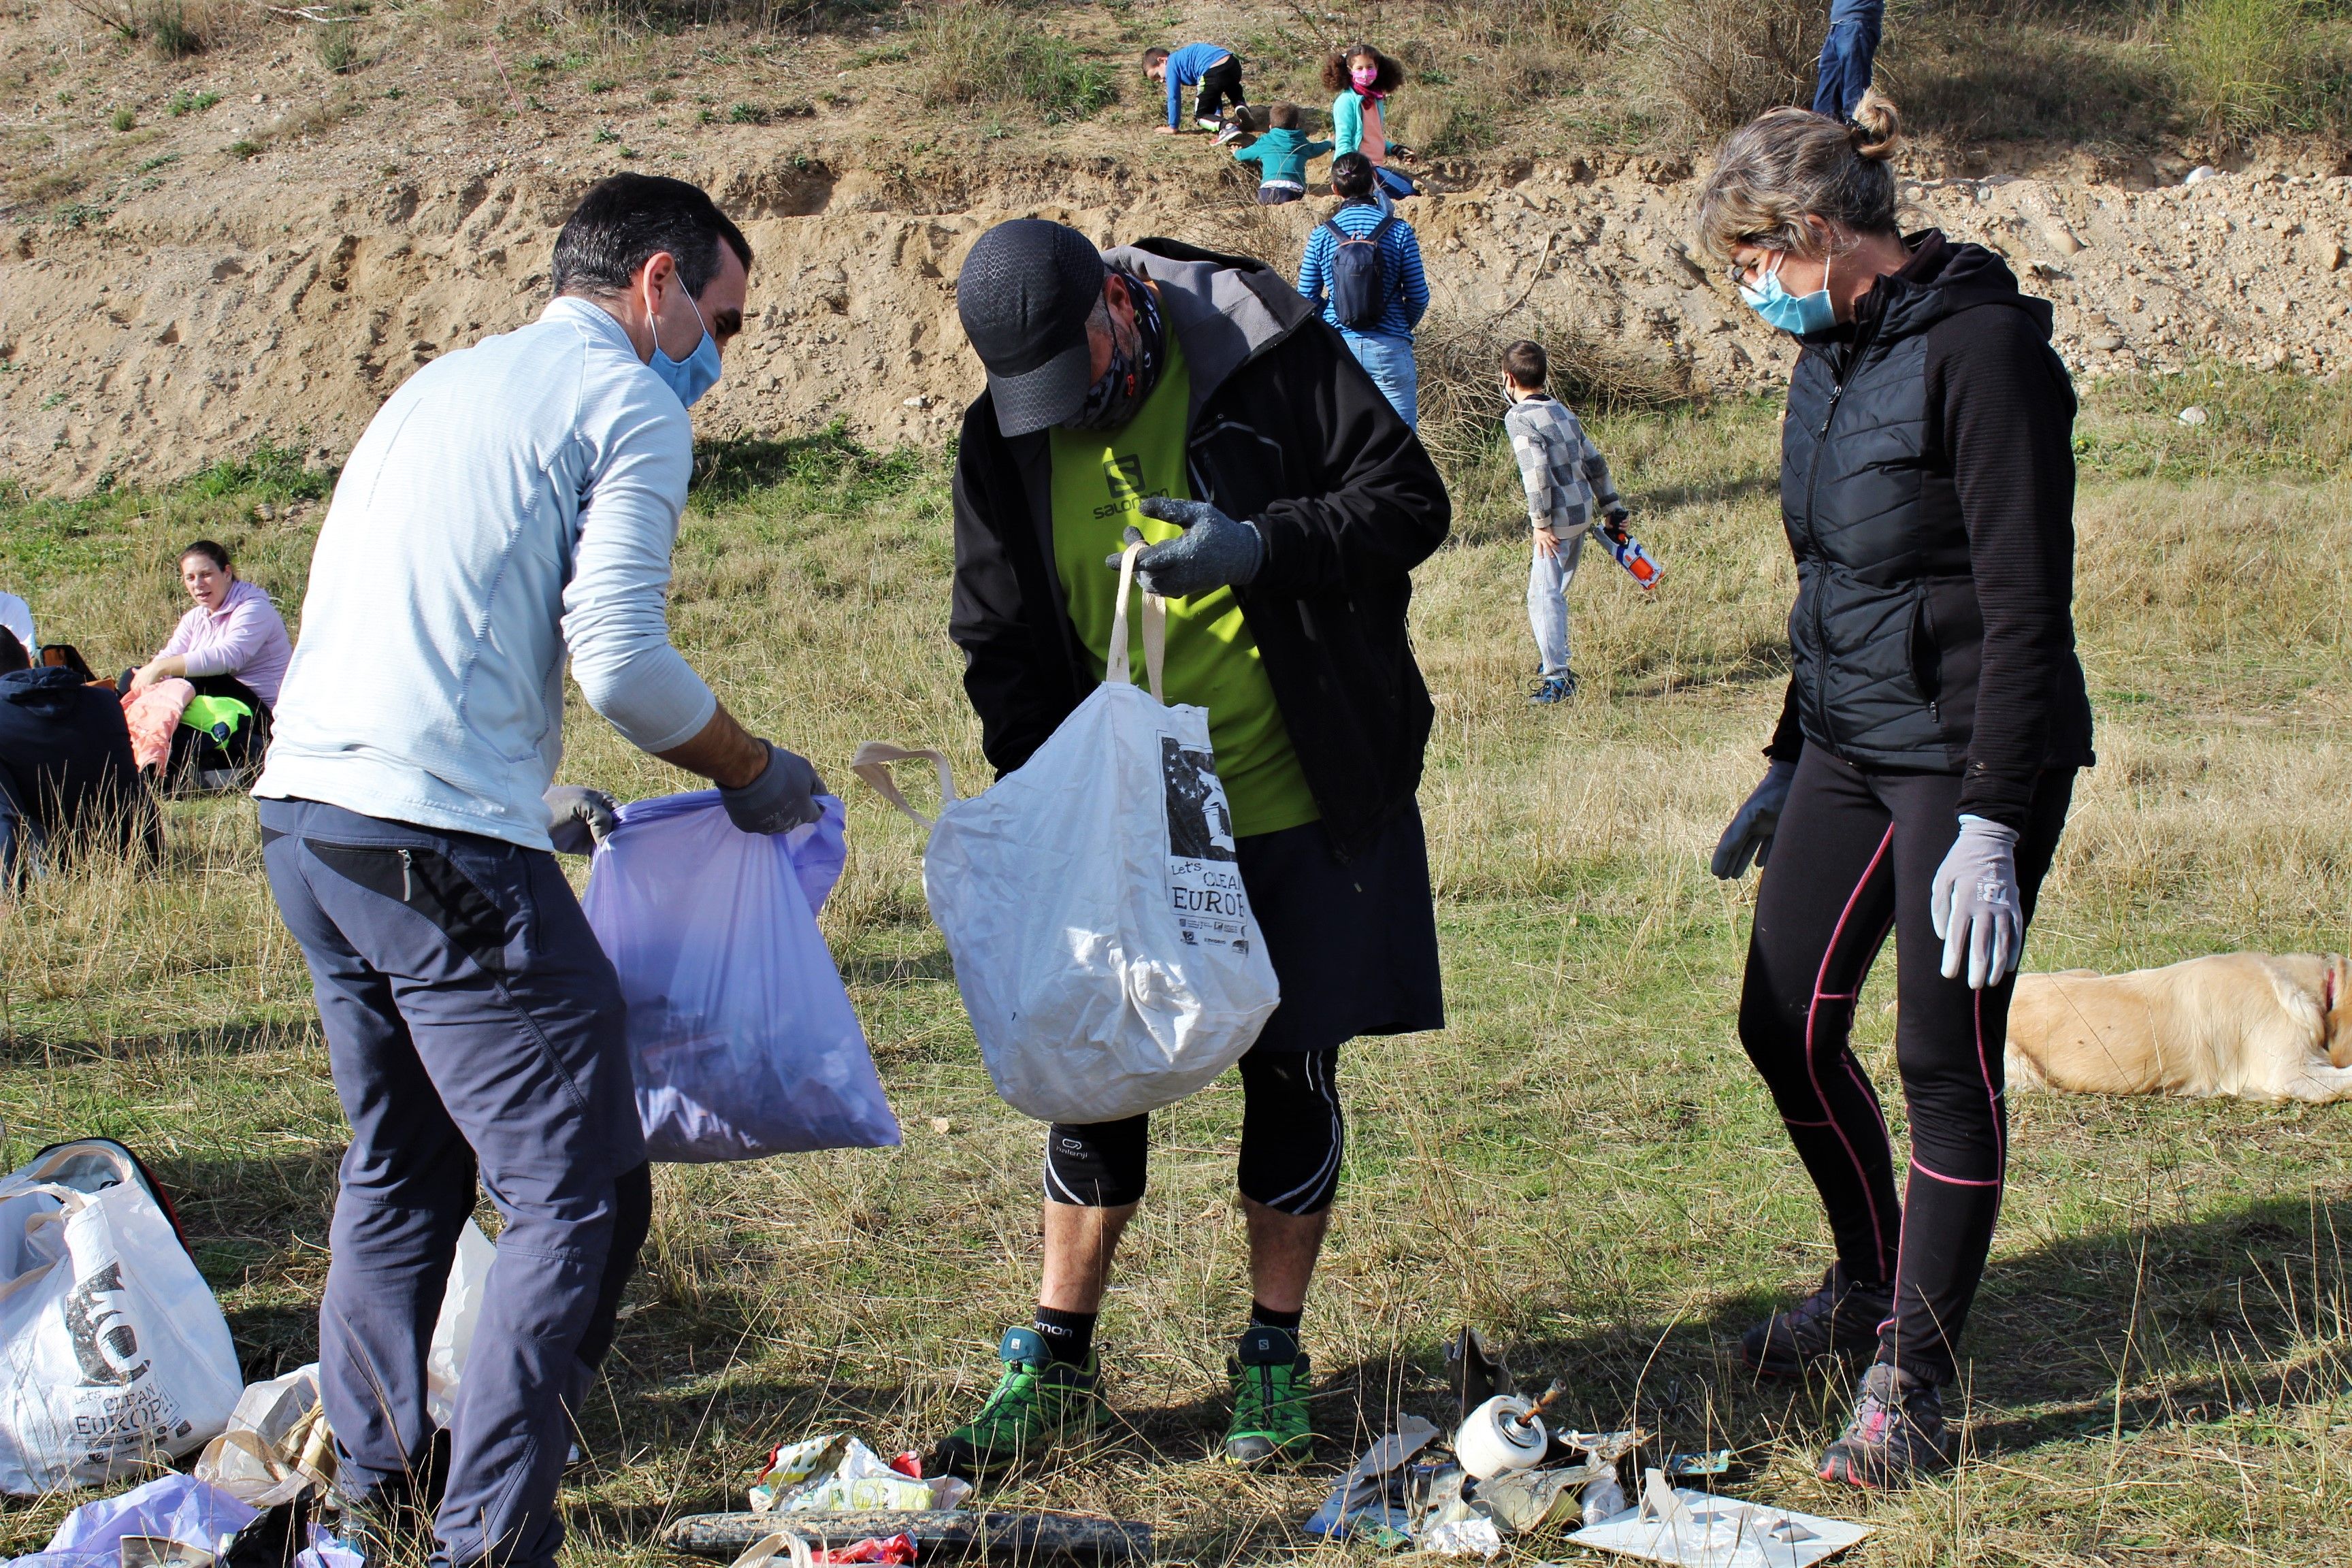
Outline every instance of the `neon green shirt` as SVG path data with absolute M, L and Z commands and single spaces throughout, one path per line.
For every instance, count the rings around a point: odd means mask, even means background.
M 1181 536 L 1178 526 L 1142 516 L 1136 505 L 1144 497 L 1192 499 L 1185 469 L 1189 374 L 1171 331 L 1160 381 L 1129 424 L 1114 433 L 1052 429 L 1050 489 L 1055 557 L 1071 619 L 1083 645 L 1097 657 L 1108 647 L 1119 574 L 1103 562 L 1120 551 L 1126 528 L 1133 524 L 1152 543 Z M 1220 588 L 1206 595 L 1169 601 L 1164 679 L 1166 700 L 1205 707 L 1215 760 L 1239 836 L 1263 835 L 1314 821 L 1320 817 L 1262 667 L 1260 653 L 1232 590 Z M 1129 667 L 1139 686 L 1144 683 L 1140 614 L 1129 606 Z

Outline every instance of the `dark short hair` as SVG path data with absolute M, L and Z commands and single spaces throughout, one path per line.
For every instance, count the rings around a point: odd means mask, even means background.
M 0 674 L 12 673 L 31 668 L 30 655 L 23 643 L 7 628 L 0 626 Z
M 1272 128 L 1297 129 L 1300 122 L 1300 110 L 1296 104 L 1284 101 L 1272 104 L 1269 112 L 1269 123 Z
M 1151 47 L 1142 51 L 1142 67 L 1148 71 L 1151 67 L 1167 59 L 1171 52 L 1164 47 Z
M 232 562 L 228 550 L 219 542 L 207 539 L 200 539 L 185 546 L 175 558 L 175 562 L 184 563 L 190 555 L 203 555 L 211 560 L 217 568 L 226 571 L 231 569 Z
M 1503 353 L 1503 366 L 1515 384 L 1529 391 L 1541 390 L 1547 384 L 1549 371 L 1549 355 L 1540 344 L 1529 340 L 1520 340 L 1508 345 Z
M 1374 183 L 1374 166 L 1367 156 L 1358 151 L 1339 155 L 1333 161 L 1331 170 L 1332 189 L 1338 195 L 1351 200 L 1370 197 Z
M 566 222 L 556 241 L 551 265 L 555 294 L 610 294 L 623 291 L 654 254 L 669 253 L 688 295 L 699 297 L 720 269 L 719 245 L 723 239 L 749 269 L 754 255 L 743 235 L 700 187 L 675 178 L 621 173 L 590 186 Z

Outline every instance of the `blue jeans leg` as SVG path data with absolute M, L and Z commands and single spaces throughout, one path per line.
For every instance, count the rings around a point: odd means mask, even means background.
M 1882 37 L 1884 0 L 1834 0 L 1831 13 L 1831 25 L 1819 58 L 1814 111 L 1840 121 L 1847 119 L 1871 83 L 1875 50 Z
M 305 803 L 263 802 L 266 859 L 274 896 L 310 968 L 339 1095 L 352 1128 L 331 1234 L 332 1258 L 321 1313 L 321 1375 L 328 1416 L 352 1465 L 344 1489 L 363 1495 L 412 1476 L 431 1436 L 424 1412 L 424 1358 L 457 1234 L 472 1206 L 476 1173 L 505 1218 L 454 1415 L 449 1484 L 436 1519 L 437 1563 L 551 1568 L 562 1533 L 554 1501 L 576 1406 L 608 1342 L 618 1292 L 645 1235 L 649 1198 L 615 978 L 551 856 L 467 835 L 443 833 Z
M 1528 611 L 1540 661 L 1540 674 L 1546 680 L 1565 676 L 1570 668 L 1570 623 L 1566 595 L 1575 574 L 1585 536 L 1581 533 L 1559 546 L 1557 554 L 1548 555 L 1539 548 L 1534 548 L 1528 594 Z
M 1385 334 L 1346 331 L 1342 333 L 1352 353 L 1409 427 L 1417 427 L 1417 372 L 1411 338 Z

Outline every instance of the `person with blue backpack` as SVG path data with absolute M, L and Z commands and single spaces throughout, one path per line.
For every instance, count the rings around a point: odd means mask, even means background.
M 1321 304 L 1325 320 L 1339 331 L 1352 353 L 1408 426 L 1417 427 L 1417 377 L 1412 334 L 1428 309 L 1430 295 L 1417 237 L 1412 226 L 1392 212 L 1384 212 L 1376 198 L 1374 164 L 1360 153 L 1349 153 L 1333 160 L 1332 187 L 1342 202 L 1337 212 L 1311 233 L 1302 260 L 1297 285 L 1300 294 Z

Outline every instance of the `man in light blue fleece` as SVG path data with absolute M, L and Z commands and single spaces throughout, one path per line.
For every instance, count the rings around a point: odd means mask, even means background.
M 556 239 L 553 300 L 536 323 L 449 354 L 420 370 L 384 404 L 352 452 L 321 530 L 265 771 L 256 787 L 270 887 L 308 963 L 352 1140 L 342 1163 L 320 1330 L 322 1400 L 338 1445 L 345 1527 L 392 1552 L 429 1507 L 425 1360 L 447 1273 L 479 1179 L 506 1219 L 454 1415 L 447 1485 L 434 1521 L 436 1568 L 552 1568 L 562 1532 L 554 1502 L 576 1409 L 612 1338 L 616 1306 L 649 1224 L 650 1184 L 634 1100 L 619 984 L 550 849 L 585 852 L 612 804 L 591 790 L 549 787 L 561 758 L 565 656 L 588 705 L 640 748 L 718 782 L 729 816 L 746 832 L 780 833 L 816 816 L 811 765 L 742 730 L 667 640 L 665 591 L 693 457 L 687 405 L 715 382 L 745 301 L 751 247 L 701 190 L 679 181 L 624 174 L 592 187 Z
M 1198 87 L 1193 120 L 1202 131 L 1221 131 L 1220 106 L 1228 103 L 1236 110 L 1244 106 L 1240 59 L 1222 45 L 1196 41 L 1171 51 L 1157 46 L 1143 52 L 1143 65 L 1148 77 L 1165 83 L 1167 123 L 1160 129 L 1161 134 L 1176 134 L 1182 127 L 1182 93 L 1187 87 Z

